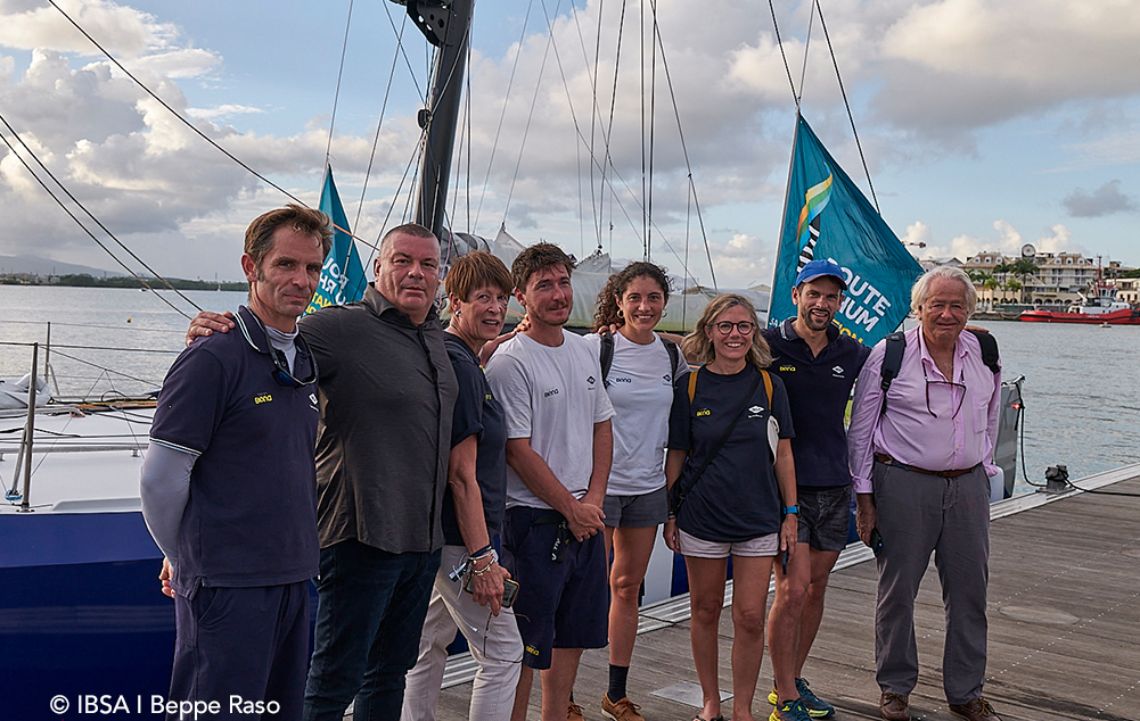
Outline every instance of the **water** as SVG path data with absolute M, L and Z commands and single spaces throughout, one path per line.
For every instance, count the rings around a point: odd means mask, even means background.
M 1034 324 L 986 321 L 1000 343 L 1005 376 L 1025 375 L 1024 460 L 1030 479 L 1041 483 L 1046 466 L 1066 463 L 1073 480 L 1140 460 L 1140 374 L 1136 373 L 1140 356 L 1140 326 L 1103 328 L 1096 326 Z M 103 396 L 142 393 L 159 386 L 168 367 L 182 347 L 187 320 L 154 297 L 154 293 L 125 289 L 0 286 L 0 342 L 9 343 L 44 341 L 46 322 L 52 322 L 52 365 L 61 395 Z M 31 348 L 0 344 L 0 379 L 23 376 L 30 368 Z M 242 292 L 192 291 L 185 294 L 205 309 L 234 309 L 246 298 Z M 59 345 L 99 346 L 128 349 L 151 349 L 145 353 L 122 350 L 84 350 L 63 348 Z M 183 302 L 167 293 L 173 302 Z

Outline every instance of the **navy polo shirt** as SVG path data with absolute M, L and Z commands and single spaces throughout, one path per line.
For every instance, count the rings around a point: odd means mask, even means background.
M 794 438 L 793 422 L 784 388 L 779 378 L 772 374 L 773 400 L 770 409 L 763 383 L 758 383 L 750 403 L 721 449 L 688 492 L 677 519 L 678 527 L 695 537 L 714 542 L 741 542 L 779 531 L 782 519 L 782 505 L 767 437 L 768 418 L 773 415 L 778 422 L 780 438 Z M 668 449 L 688 452 L 679 482 L 687 484 L 725 433 L 732 419 L 743 406 L 749 388 L 756 380 L 757 370 L 749 364 L 743 371 L 733 375 L 721 375 L 700 368 L 693 403 L 688 398 L 688 374 L 682 375 L 674 385 L 674 399 L 670 414 Z
M 151 433 L 152 442 L 198 456 L 191 473 L 189 499 L 182 519 L 174 581 L 176 590 L 189 595 L 199 586 L 246 587 L 288 584 L 316 576 L 319 558 L 316 517 L 314 445 L 319 414 L 315 382 L 292 388 L 276 382 L 270 344 L 262 324 L 248 308 L 240 307 L 236 330 L 199 339 L 180 354 L 169 370 L 160 393 Z M 313 376 L 313 361 L 304 344 L 298 343 L 293 376 L 301 380 Z
M 483 511 L 489 534 L 493 536 L 500 530 L 505 511 L 506 493 L 506 450 L 507 432 L 503 406 L 494 396 L 476 355 L 461 338 L 447 332 L 443 339 L 458 382 L 458 394 L 453 414 L 451 444 L 452 448 L 471 435 L 477 435 L 476 476 L 482 497 Z M 455 504 L 450 485 L 445 492 L 442 508 L 441 520 L 445 543 L 449 545 L 465 545 L 457 522 Z
M 841 334 L 834 324 L 827 328 L 828 344 L 814 357 L 811 348 L 793 330 L 793 319 L 787 319 L 779 327 L 763 329 L 762 333 L 772 352 L 773 360 L 769 369 L 783 380 L 790 402 L 797 435 L 792 444 L 794 455 L 798 487 L 807 489 L 840 487 L 851 484 L 844 419 L 852 388 L 870 350 L 851 337 Z

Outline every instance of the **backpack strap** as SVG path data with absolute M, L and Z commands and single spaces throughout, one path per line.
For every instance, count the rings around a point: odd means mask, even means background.
M 600 345 L 599 357 L 603 382 L 603 385 L 608 388 L 608 375 L 612 366 L 615 349 L 615 340 L 612 334 L 607 330 L 599 331 Z
M 669 354 L 671 368 L 672 378 L 675 382 L 681 364 L 680 351 L 676 343 L 661 337 L 661 339 Z
M 968 329 L 978 339 L 981 349 L 982 359 L 984 363 L 995 375 L 1000 372 L 1001 366 L 998 345 L 995 337 L 990 332 Z
M 906 345 L 905 334 L 901 331 L 895 331 L 887 336 L 884 357 L 880 372 L 882 394 L 882 401 L 879 416 L 884 415 L 887 407 L 887 392 L 893 381 L 899 374 Z
M 773 409 L 773 382 L 770 373 L 766 370 L 760 370 L 769 408 L 771 413 Z
M 693 403 L 695 396 L 697 385 L 697 377 L 699 372 L 703 366 L 698 366 L 690 372 L 688 382 L 688 396 L 690 405 Z

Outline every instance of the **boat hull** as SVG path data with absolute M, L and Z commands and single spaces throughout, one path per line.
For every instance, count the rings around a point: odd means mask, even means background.
M 1126 308 L 1108 313 L 1098 314 L 1074 313 L 1039 310 L 1025 311 L 1019 315 L 1018 320 L 1022 322 L 1049 323 L 1087 324 L 1132 325 L 1140 325 L 1140 311 Z
M 167 696 L 174 642 L 174 615 L 172 602 L 161 593 L 157 577 L 162 557 L 151 539 L 139 512 L 75 514 L 33 513 L 0 515 L 0 546 L 6 550 L 0 565 L 0 675 L 14 692 L 6 695 L 6 716 L 13 718 L 49 718 L 49 700 L 61 694 L 75 707 L 81 694 L 128 698 L 133 712 L 139 697 L 146 705 L 152 695 Z

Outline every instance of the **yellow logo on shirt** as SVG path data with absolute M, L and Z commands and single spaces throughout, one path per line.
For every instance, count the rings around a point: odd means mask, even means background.
M 712 412 L 711 409 L 705 408 L 701 408 L 696 411 L 695 415 L 698 417 L 702 417 L 711 416 Z
M 793 365 L 782 365 L 778 367 L 780 372 L 796 372 L 796 367 Z
M 271 394 L 266 393 L 254 396 L 253 400 L 255 405 L 259 405 L 273 401 L 273 398 Z

